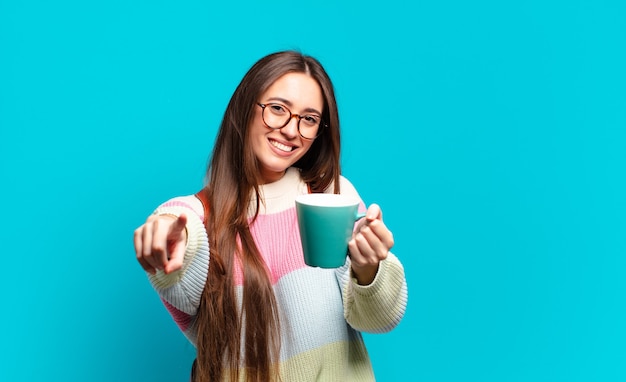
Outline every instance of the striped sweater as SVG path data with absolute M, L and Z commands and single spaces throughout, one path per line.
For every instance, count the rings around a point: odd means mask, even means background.
M 264 200 L 257 218 L 250 226 L 250 230 L 268 268 L 280 314 L 281 336 L 280 371 L 283 381 L 373 381 L 375 376 L 360 332 L 381 333 L 393 329 L 403 317 L 407 302 L 407 288 L 403 267 L 391 252 L 387 259 L 381 262 L 376 277 L 370 285 L 360 287 L 351 276 L 349 258 L 344 266 L 335 270 L 310 267 L 304 264 L 295 208 L 295 196 L 307 193 L 307 185 L 301 180 L 299 170 L 291 167 L 281 180 L 261 186 L 261 196 Z M 148 277 L 177 324 L 189 340 L 196 345 L 196 332 L 195 319 L 210 264 L 207 235 L 203 223 L 204 211 L 201 203 L 194 195 L 173 198 L 157 208 L 155 214 L 187 215 L 188 241 L 182 269 L 169 275 L 160 271 Z M 359 196 L 349 181 L 341 177 L 341 194 Z M 243 281 L 241 270 L 235 270 L 237 298 L 241 299 Z M 366 206 L 361 202 L 359 209 L 364 212 Z

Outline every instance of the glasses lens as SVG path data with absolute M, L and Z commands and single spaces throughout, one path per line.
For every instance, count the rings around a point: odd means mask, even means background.
M 304 138 L 313 139 L 317 137 L 319 131 L 321 119 L 318 115 L 303 115 L 300 119 L 299 129 L 301 134 Z
M 277 129 L 281 128 L 286 125 L 290 118 L 292 114 L 285 107 L 279 104 L 267 104 L 263 111 L 263 115 L 265 123 L 271 128 Z

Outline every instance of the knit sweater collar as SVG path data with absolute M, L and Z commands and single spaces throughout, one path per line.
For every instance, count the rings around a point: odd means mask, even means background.
M 266 200 L 279 198 L 284 196 L 288 193 L 294 193 L 294 186 L 300 182 L 300 170 L 294 167 L 291 167 L 286 170 L 286 172 L 282 178 L 274 182 L 262 185 L 259 187 L 260 193 L 262 198 Z

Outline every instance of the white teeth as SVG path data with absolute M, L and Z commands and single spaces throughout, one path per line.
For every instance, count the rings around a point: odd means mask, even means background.
M 289 152 L 293 150 L 293 147 L 285 145 L 276 141 L 272 140 L 269 142 L 275 147 L 283 151 Z

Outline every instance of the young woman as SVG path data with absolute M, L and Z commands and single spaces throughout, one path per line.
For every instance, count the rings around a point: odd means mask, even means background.
M 312 268 L 304 264 L 295 211 L 295 196 L 306 193 L 340 193 L 358 197 L 356 190 L 340 172 L 340 148 L 339 117 L 331 81 L 319 61 L 296 52 L 288 51 L 268 55 L 252 66 L 235 91 L 226 109 L 207 172 L 208 184 L 199 194 L 171 199 L 160 206 L 133 235 L 137 258 L 177 324 L 198 350 L 191 378 L 196 381 L 244 380 L 249 381 L 367 381 L 375 379 L 360 331 L 378 333 L 392 330 L 403 317 L 407 301 L 407 290 L 403 267 L 390 250 L 394 243 L 392 234 L 384 224 L 379 206 L 359 207 L 367 215 L 355 228 L 345 265 L 337 269 Z

